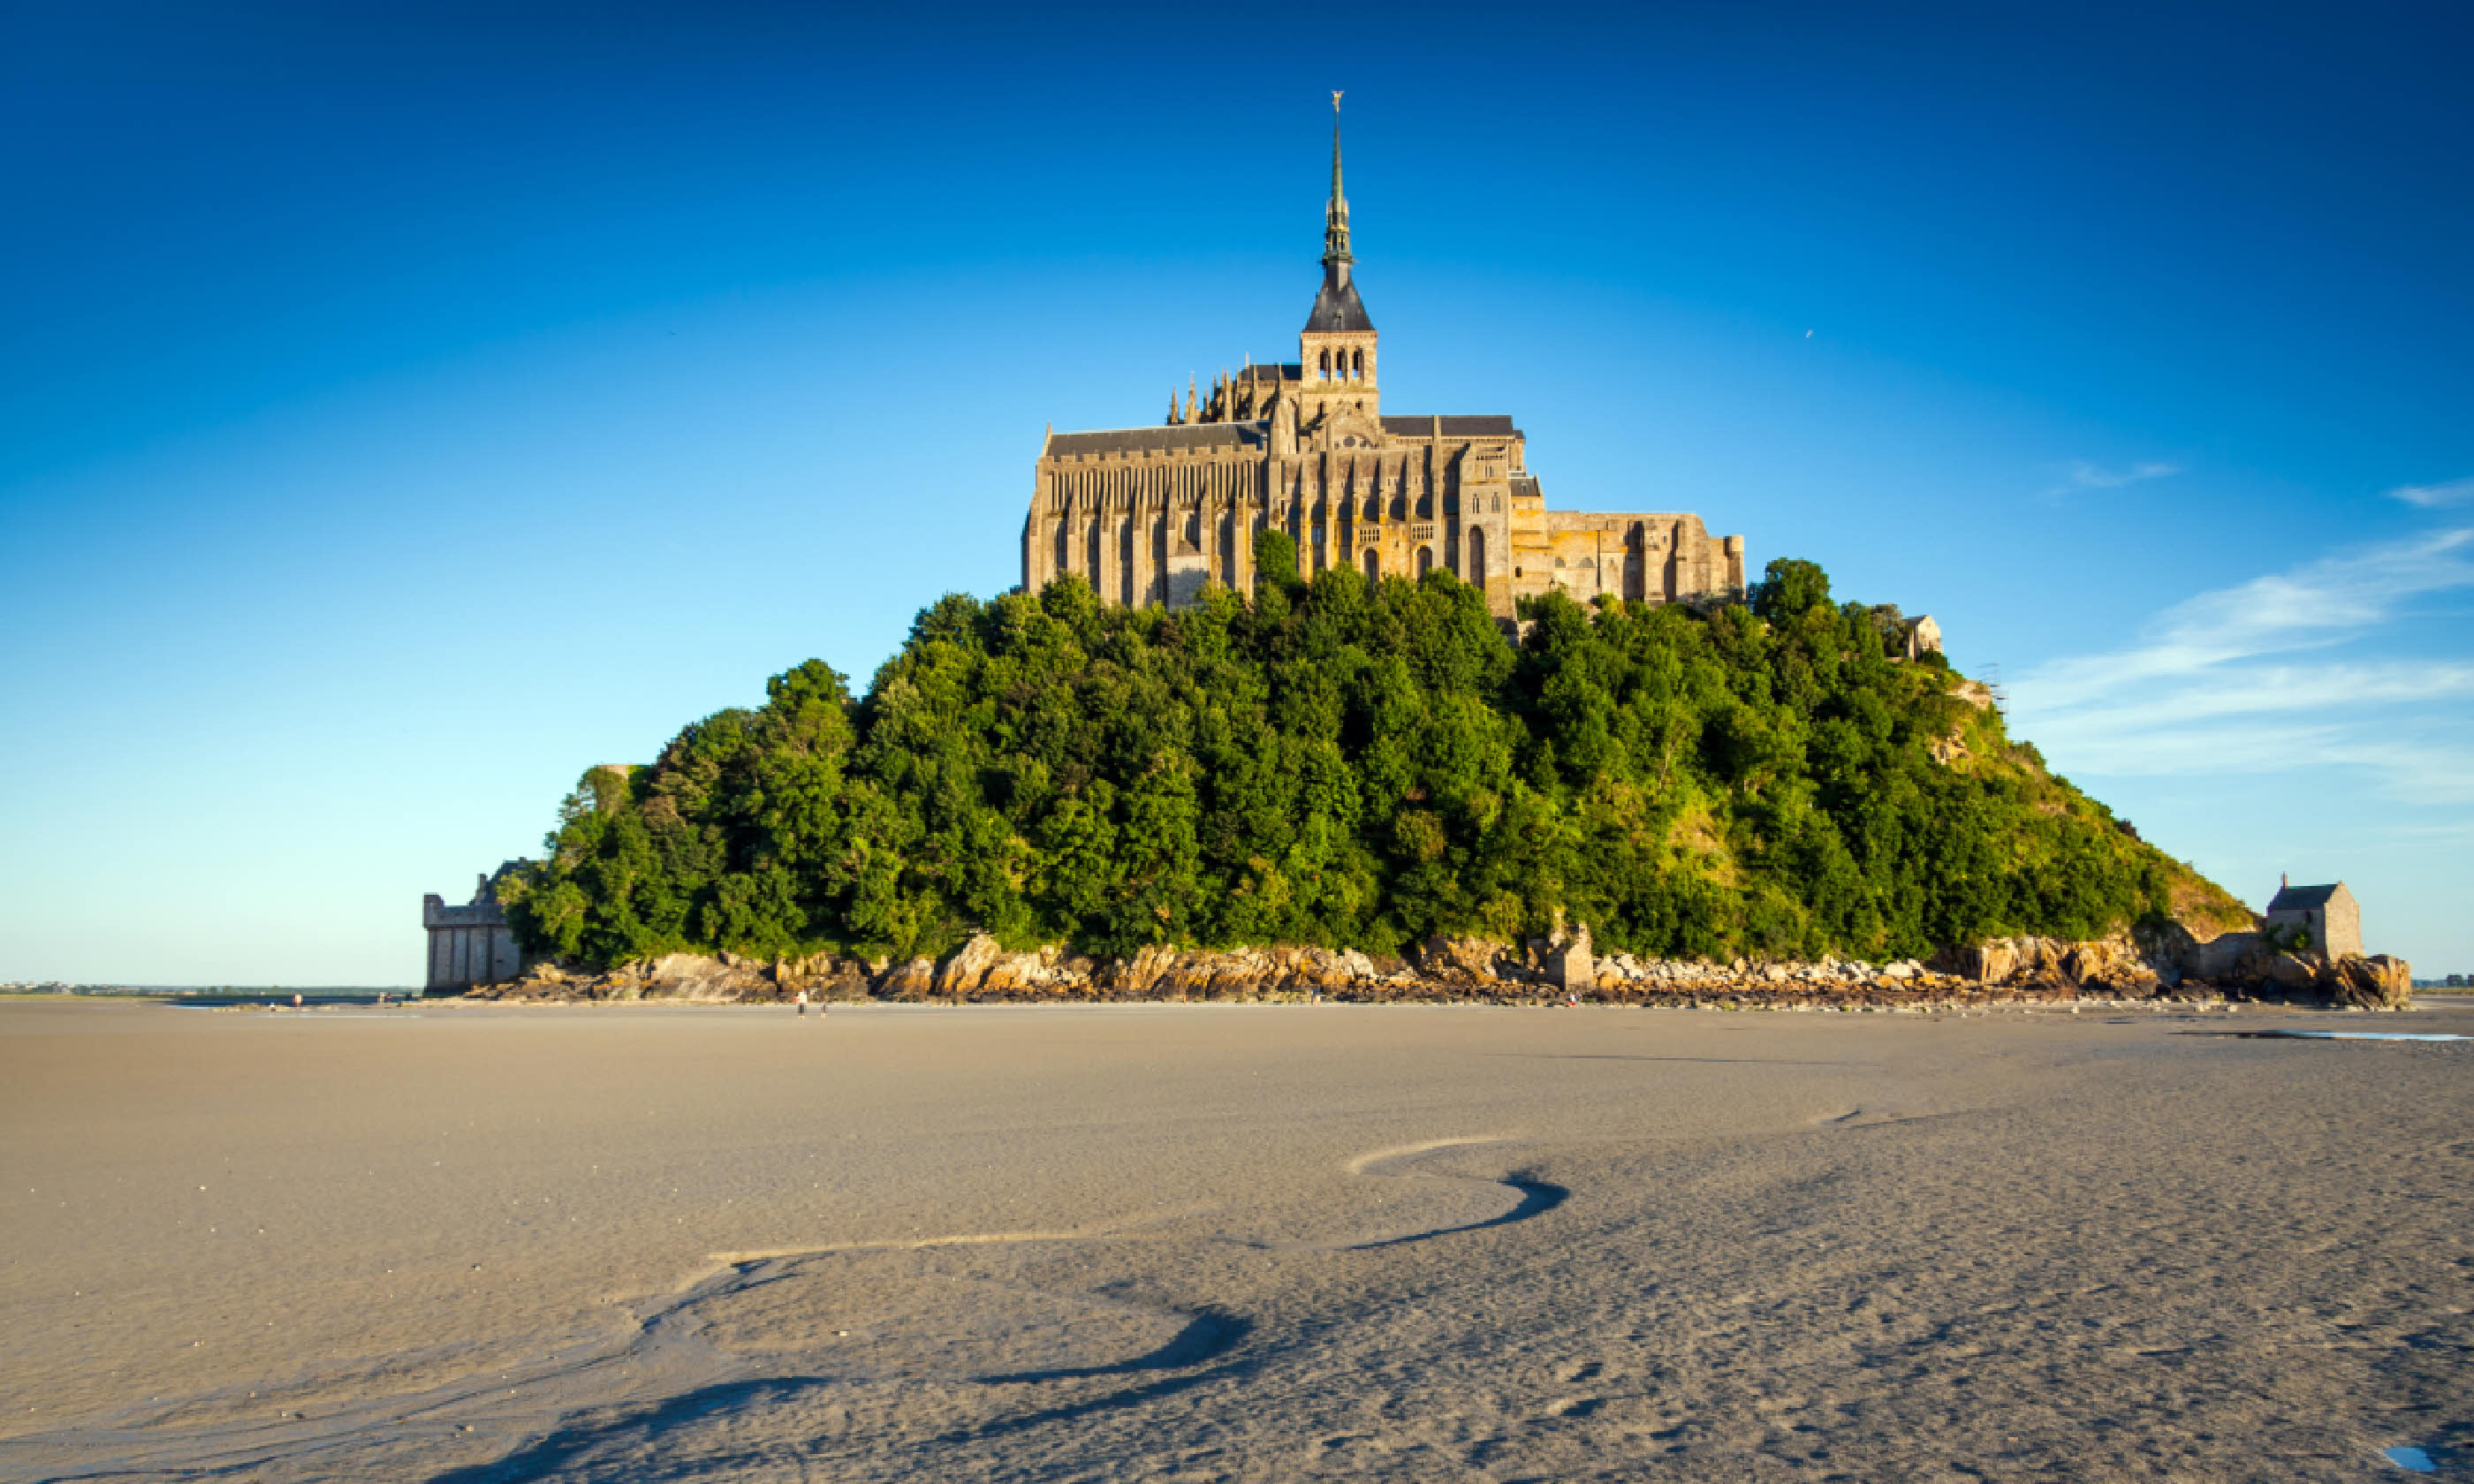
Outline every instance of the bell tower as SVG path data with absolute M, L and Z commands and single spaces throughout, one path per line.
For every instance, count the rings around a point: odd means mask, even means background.
M 1306 421 L 1359 415 L 1370 421 L 1378 418 L 1377 336 L 1353 283 L 1348 205 L 1343 193 L 1340 121 L 1341 92 L 1335 90 L 1332 182 L 1326 216 L 1323 280 L 1300 338 L 1301 403 Z

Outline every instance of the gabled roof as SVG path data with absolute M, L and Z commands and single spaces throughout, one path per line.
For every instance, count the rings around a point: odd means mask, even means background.
M 1268 433 L 1267 421 L 1249 421 L 1150 426 L 1129 429 L 1051 433 L 1044 456 L 1054 458 L 1110 453 L 1152 451 L 1188 451 L 1212 448 L 1259 446 Z
M 2268 905 L 2268 913 L 2322 909 L 2336 893 L 2344 889 L 2343 882 L 2312 886 L 2287 886 L 2281 889 Z
M 1445 415 L 1440 419 L 1443 435 L 1448 438 L 1516 438 L 1521 436 L 1510 415 Z M 1430 435 L 1437 419 L 1430 415 L 1384 415 L 1380 419 L 1384 432 L 1393 436 L 1415 437 Z
M 1373 329 L 1353 282 L 1327 269 L 1324 281 L 1318 294 L 1305 329 L 1309 332 L 1366 332 Z

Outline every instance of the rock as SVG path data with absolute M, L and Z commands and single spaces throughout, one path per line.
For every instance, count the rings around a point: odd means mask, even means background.
M 873 987 L 876 993 L 889 997 L 910 998 L 928 997 L 935 991 L 935 961 L 925 957 L 916 957 L 886 970 L 879 976 Z
M 2372 1010 L 2402 1010 L 2412 1007 L 2411 966 L 2405 961 L 2386 955 L 2367 957 L 2348 955 L 2328 966 L 2333 998 L 2346 1007 Z
M 1007 957 L 999 941 L 991 935 L 982 933 L 974 936 L 936 969 L 933 982 L 937 992 L 947 994 L 961 994 L 979 989 L 993 968 Z
M 1418 946 L 1418 972 L 1452 985 L 1492 985 L 1507 974 L 1519 974 L 1519 966 L 1507 945 L 1480 938 L 1446 938 L 1440 932 Z

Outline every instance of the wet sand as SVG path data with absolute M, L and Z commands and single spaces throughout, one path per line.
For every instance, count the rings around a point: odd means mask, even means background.
M 418 1007 L 292 1015 L 124 1004 L 0 1003 L 1 1209 L 0 1478 L 369 1480 L 1607 1478 L 2355 1480 L 2404 1476 L 2379 1450 L 2408 1445 L 2474 1472 L 2474 1043 L 2318 1042 L 2204 1034 L 2283 1027 L 2474 1032 L 2474 1008 L 2381 1017 L 2127 1011 L 1915 1016 L 1398 1007 L 843 1008 L 802 1023 L 784 1009 Z

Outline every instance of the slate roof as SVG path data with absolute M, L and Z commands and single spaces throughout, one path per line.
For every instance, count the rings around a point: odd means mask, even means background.
M 1443 435 L 1448 438 L 1516 438 L 1521 436 L 1510 415 L 1446 415 L 1441 418 Z M 1398 416 L 1385 415 L 1380 419 L 1384 432 L 1395 436 L 1416 437 L 1429 435 L 1435 420 L 1431 416 Z
M 1297 382 L 1302 380 L 1302 365 L 1298 363 L 1280 364 L 1249 364 L 1235 374 L 1235 380 L 1256 383 L 1271 382 Z
M 1044 455 L 1051 458 L 1150 450 L 1170 451 L 1193 451 L 1215 448 L 1259 448 L 1268 434 L 1268 421 L 1202 423 L 1050 434 Z
M 2288 886 L 2281 889 L 2268 905 L 2268 912 L 2320 910 L 2344 884 L 2341 882 L 2324 885 L 2295 887 Z
M 1341 280 L 1336 273 L 1327 269 L 1323 284 L 1319 291 L 1305 329 L 1309 332 L 1362 332 L 1373 329 L 1353 282 Z

